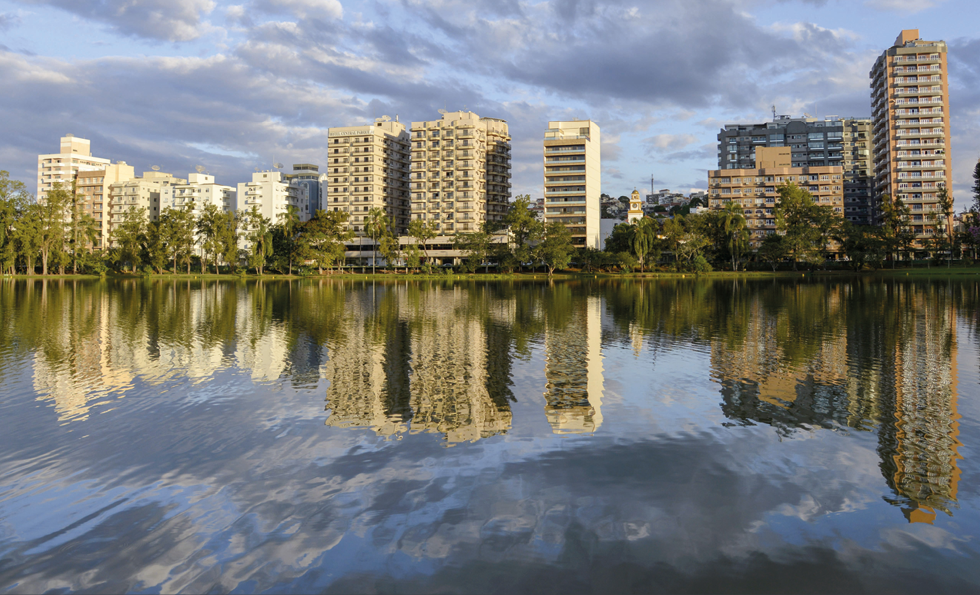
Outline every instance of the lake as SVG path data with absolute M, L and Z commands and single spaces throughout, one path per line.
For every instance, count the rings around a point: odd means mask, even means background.
M 797 279 L 604 279 L 546 282 L 396 281 L 0 280 L 0 592 L 328 592 L 332 593 L 851 592 L 961 593 L 980 590 L 980 457 L 980 283 L 976 279 L 801 278 Z

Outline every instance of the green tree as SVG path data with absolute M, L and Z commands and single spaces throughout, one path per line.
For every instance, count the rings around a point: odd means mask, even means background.
M 26 191 L 23 182 L 9 179 L 9 172 L 0 169 L 0 274 L 14 274 L 18 251 L 17 232 L 18 222 L 22 219 L 23 209 L 29 202 L 29 196 Z
M 315 262 L 321 275 L 323 267 L 330 267 L 343 260 L 346 249 L 346 243 L 353 238 L 353 232 L 347 228 L 348 213 L 340 211 L 326 211 L 318 209 L 310 220 L 302 224 L 299 229 L 300 254 L 306 260 Z
M 509 229 L 513 238 L 514 246 L 514 254 L 519 264 L 538 262 L 537 246 L 542 240 L 545 229 L 544 223 L 538 219 L 530 209 L 530 196 L 526 194 L 517 196 L 514 202 L 510 204 L 504 222 Z
M 616 256 L 617 261 L 622 270 L 628 273 L 631 273 L 638 263 L 636 258 L 630 253 L 625 251 L 623 252 L 619 252 Z
M 826 241 L 833 229 L 833 217 L 831 208 L 817 205 L 808 191 L 792 183 L 778 187 L 780 198 L 775 208 L 777 229 L 782 234 L 795 270 L 799 261 L 814 261 L 826 246 Z
M 604 250 L 610 253 L 615 254 L 632 251 L 632 237 L 636 229 L 635 225 L 623 222 L 615 225 L 610 235 L 605 241 Z
M 476 272 L 481 265 L 487 261 L 492 249 L 492 235 L 485 230 L 468 233 L 458 232 L 454 238 L 454 247 L 462 253 L 463 257 L 463 261 L 462 268 L 464 272 L 471 273 Z
M 642 273 L 645 267 L 645 261 L 647 254 L 652 251 L 657 240 L 657 231 L 654 223 L 652 219 L 644 217 L 635 224 L 631 240 L 631 249 L 636 256 Z
M 288 274 L 292 275 L 293 264 L 298 256 L 300 249 L 298 241 L 298 228 L 301 223 L 298 209 L 294 206 L 287 205 L 286 210 L 279 214 L 279 220 L 273 230 L 273 257 L 281 271 L 283 264 L 287 267 Z
M 547 268 L 549 277 L 553 275 L 555 270 L 567 268 L 571 260 L 571 256 L 575 250 L 570 232 L 566 226 L 559 222 L 550 222 L 545 228 L 545 236 L 540 245 L 540 253 Z
M 769 264 L 772 268 L 773 272 L 775 272 L 777 265 L 787 257 L 789 251 L 783 236 L 777 233 L 773 233 L 766 236 L 761 243 L 757 253 L 761 260 Z
M 239 256 L 240 252 L 239 247 L 239 230 L 242 220 L 242 215 L 238 212 L 227 211 L 220 213 L 219 219 L 217 243 L 218 255 L 231 269 L 237 269 L 238 265 L 240 261 Z
M 141 263 L 141 253 L 143 245 L 146 240 L 147 226 L 146 208 L 131 206 L 123 215 L 122 219 L 115 227 L 112 232 L 112 241 L 115 247 L 119 264 L 124 268 L 128 262 L 131 272 L 135 272 L 137 265 Z
M 206 274 L 209 260 L 215 263 L 215 273 L 218 274 L 218 257 L 221 250 L 221 228 L 223 221 L 222 211 L 214 204 L 208 203 L 204 207 L 196 222 L 196 230 L 200 239 L 201 259 L 201 273 Z
M 390 226 L 390 221 L 384 210 L 378 207 L 373 207 L 365 218 L 364 229 L 372 239 L 372 274 L 375 274 L 376 259 L 380 241 L 387 237 L 393 235 Z
M 41 256 L 42 274 L 47 276 L 49 260 L 55 251 L 63 251 L 66 239 L 66 214 L 72 206 L 72 195 L 59 183 L 55 183 L 52 190 L 48 192 L 46 198 L 38 203 L 39 207 L 36 212 L 40 219 L 38 227 L 38 248 Z
M 416 248 L 421 250 L 421 253 L 425 260 L 427 270 L 431 272 L 431 264 L 429 260 L 427 248 L 427 242 L 437 236 L 435 230 L 429 222 L 419 219 L 415 219 L 410 222 L 408 229 L 408 235 L 414 239 Z
M 938 200 L 939 214 L 933 213 L 933 217 L 936 222 L 940 232 L 940 236 L 945 238 L 945 249 L 947 256 L 947 268 L 949 268 L 953 250 L 953 230 L 952 219 L 954 207 L 954 201 L 952 196 L 944 185 L 938 192 Z
M 729 253 L 731 257 L 732 270 L 737 272 L 739 262 L 749 246 L 749 233 L 745 216 L 741 205 L 734 202 L 727 202 L 721 212 L 722 230 L 726 240 Z
M 261 214 L 257 206 L 253 205 L 251 210 L 246 212 L 243 222 L 243 230 L 248 246 L 248 265 L 254 268 L 257 275 L 262 276 L 267 259 L 273 255 L 273 237 L 270 220 Z

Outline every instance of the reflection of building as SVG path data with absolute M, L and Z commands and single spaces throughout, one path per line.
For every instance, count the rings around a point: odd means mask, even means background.
M 547 382 L 545 394 L 546 404 L 545 413 L 555 433 L 582 433 L 593 432 L 599 428 L 602 422 L 601 410 L 604 380 L 601 347 L 601 319 L 602 305 L 600 297 L 576 298 L 572 304 L 568 319 L 562 324 L 551 326 L 546 330 L 545 341 L 546 356 L 545 371 Z
M 956 501 L 960 471 L 958 466 L 959 430 L 957 407 L 956 325 L 955 315 L 946 295 L 906 285 L 907 313 L 898 324 L 896 336 L 883 360 L 893 367 L 887 374 L 893 385 L 882 408 L 883 415 L 879 438 L 882 472 L 898 498 L 892 502 L 902 507 L 910 522 L 933 522 L 937 509 L 949 513 L 949 505 Z
M 831 321 L 842 313 L 839 289 L 823 293 L 823 288 L 807 288 L 819 298 L 819 309 L 825 318 L 820 322 L 829 325 L 831 330 L 817 334 L 798 328 L 791 322 L 789 310 L 795 307 L 803 308 L 815 305 L 808 299 L 786 297 L 787 308 L 773 313 L 767 312 L 760 301 L 754 300 L 749 308 L 743 336 L 734 345 L 724 336 L 713 337 L 711 355 L 713 376 L 722 384 L 723 412 L 730 418 L 773 425 L 783 432 L 791 428 L 819 426 L 828 427 L 849 425 L 847 383 L 847 338 L 843 326 L 837 331 Z
M 377 290 L 352 292 L 346 304 L 342 338 L 331 347 L 323 374 L 331 382 L 327 390 L 328 425 L 343 427 L 370 427 L 383 436 L 407 431 L 442 433 L 448 442 L 472 441 L 506 432 L 510 428 L 512 416 L 509 405 L 509 366 L 499 360 L 509 357 L 510 335 L 500 332 L 493 319 L 509 314 L 507 309 L 467 308 L 475 294 L 462 289 L 416 291 L 401 287 L 388 286 Z

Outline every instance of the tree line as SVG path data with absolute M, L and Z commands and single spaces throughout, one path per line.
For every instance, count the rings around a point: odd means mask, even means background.
M 738 271 L 751 263 L 776 269 L 781 263 L 809 267 L 822 263 L 834 253 L 843 254 L 852 268 L 881 268 L 887 261 L 910 260 L 921 247 L 950 259 L 967 249 L 975 258 L 980 238 L 980 162 L 975 171 L 974 203 L 965 219 L 971 224 L 960 234 L 946 223 L 952 215 L 953 200 L 944 187 L 940 192 L 939 210 L 926 215 L 938 232 L 917 244 L 911 227 L 912 211 L 899 200 L 882 199 L 878 211 L 879 226 L 856 226 L 844 220 L 827 206 L 817 204 L 808 191 L 792 184 L 779 187 L 779 199 L 773 206 L 777 232 L 753 241 L 743 208 L 732 201 L 720 209 L 662 219 L 646 217 L 635 224 L 617 224 L 602 250 L 574 247 L 569 230 L 562 223 L 541 221 L 531 209 L 531 198 L 526 194 L 515 198 L 502 221 L 485 222 L 477 232 L 454 234 L 451 244 L 461 255 L 462 272 L 544 269 L 550 275 L 573 264 L 585 270 L 644 271 L 658 267 L 676 271 L 705 272 L 718 268 Z M 293 274 L 295 270 L 325 272 L 346 266 L 348 245 L 354 240 L 346 212 L 317 210 L 307 222 L 290 206 L 273 222 L 256 209 L 226 212 L 208 202 L 196 214 L 192 207 L 164 209 L 157 220 L 150 222 L 145 209 L 130 208 L 112 228 L 107 248 L 100 248 L 99 223 L 83 209 L 72 187 L 56 185 L 43 201 L 37 201 L 5 171 L 0 171 L 0 274 L 29 273 L 104 273 L 110 270 L 132 273 L 199 272 L 241 272 Z M 368 213 L 364 226 L 371 253 L 359 252 L 375 271 L 379 259 L 388 268 L 431 273 L 439 260 L 432 255 L 432 241 L 440 234 L 431 221 L 411 220 L 406 238 L 400 239 L 385 211 L 376 207 Z

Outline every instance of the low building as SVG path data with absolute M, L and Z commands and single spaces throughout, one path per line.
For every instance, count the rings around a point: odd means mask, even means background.
M 109 206 L 108 229 L 109 244 L 112 245 L 111 236 L 114 228 L 123 221 L 126 213 L 133 208 L 145 210 L 148 221 L 156 221 L 159 217 L 161 206 L 161 196 L 165 193 L 168 186 L 187 183 L 186 179 L 175 178 L 172 174 L 156 171 L 144 172 L 142 176 L 111 184 L 109 188 Z
M 298 221 L 306 221 L 310 219 L 309 201 L 306 186 L 293 186 L 284 181 L 281 172 L 277 171 L 254 172 L 251 182 L 239 183 L 235 204 L 235 209 L 241 211 L 250 211 L 253 207 L 257 207 L 262 216 L 268 219 L 274 224 L 280 222 L 281 216 L 287 212 L 288 207 L 295 207 Z
M 787 147 L 757 147 L 756 152 L 756 167 L 752 169 L 732 169 L 708 171 L 709 193 L 709 209 L 722 209 L 729 201 L 741 205 L 745 214 L 753 246 L 757 246 L 763 237 L 776 232 L 775 207 L 779 199 L 778 190 L 780 186 L 793 183 L 810 192 L 818 205 L 831 207 L 835 215 L 843 216 L 843 167 L 837 166 L 791 167 L 791 149 Z

